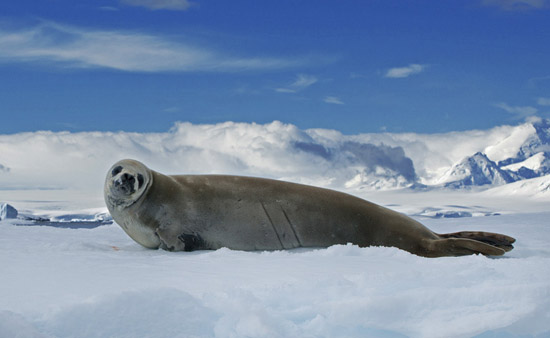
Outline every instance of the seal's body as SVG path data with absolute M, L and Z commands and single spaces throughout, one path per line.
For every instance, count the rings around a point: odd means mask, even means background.
M 240 250 L 276 250 L 303 247 L 326 247 L 336 244 L 354 243 L 360 246 L 394 246 L 418 255 L 430 257 L 463 255 L 479 253 L 489 255 L 501 255 L 512 249 L 513 238 L 504 235 L 479 232 L 467 232 L 439 235 L 431 231 L 420 223 L 404 215 L 345 193 L 299 184 L 261 178 L 215 175 L 185 175 L 167 176 L 151 170 L 139 162 L 131 160 L 124 160 L 115 164 L 108 173 L 105 185 L 105 198 L 107 206 L 114 219 L 135 241 L 148 248 L 161 248 L 172 251 L 188 251 L 202 249 L 217 249 L 223 247 Z

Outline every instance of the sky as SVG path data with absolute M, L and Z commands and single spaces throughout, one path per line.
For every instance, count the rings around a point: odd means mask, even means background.
M 379 132 L 437 133 L 458 130 L 484 129 L 503 124 L 516 124 L 532 116 L 550 118 L 550 0 L 532 0 L 398 1 L 394 0 L 298 1 L 110 0 L 21 0 L 0 2 L 0 134 L 42 130 L 81 132 L 94 131 L 165 132 L 178 121 L 206 124 L 228 121 L 266 123 L 277 120 L 303 128 L 330 128 L 349 134 Z

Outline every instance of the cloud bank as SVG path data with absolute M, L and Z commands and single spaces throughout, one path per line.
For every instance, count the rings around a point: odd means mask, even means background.
M 32 28 L 23 30 L 12 30 L 0 29 L 0 62 L 28 62 L 53 63 L 64 67 L 81 68 L 106 68 L 132 72 L 156 72 L 177 71 L 181 72 L 198 71 L 216 71 L 225 72 L 255 70 L 270 70 L 291 67 L 301 64 L 296 60 L 274 58 L 229 56 L 219 51 L 153 35 L 138 32 L 124 31 L 94 30 L 48 22 L 44 22 Z
M 503 126 L 484 131 L 470 131 L 439 134 L 376 134 L 344 135 L 335 130 L 321 129 L 302 130 L 293 125 L 276 121 L 266 124 L 228 122 L 208 125 L 196 125 L 189 123 L 176 123 L 172 129 L 163 133 L 91 132 L 72 133 L 43 131 L 0 136 L 0 189 L 81 189 L 101 193 L 106 172 L 113 163 L 124 158 L 132 158 L 142 161 L 152 169 L 169 174 L 232 174 L 275 178 L 352 192 L 360 190 L 392 189 L 406 187 L 416 183 L 435 185 L 457 163 L 477 152 L 482 152 L 495 162 L 514 156 L 536 131 L 530 122 L 517 126 Z
M 0 135 L 0 163 L 10 171 L 0 171 L 0 189 L 55 188 L 101 189 L 107 169 L 116 161 L 125 158 L 134 158 L 144 162 L 152 169 L 171 174 L 218 173 L 268 177 L 340 189 L 367 186 L 373 189 L 399 187 L 412 184 L 416 176 L 413 164 L 401 147 L 358 141 L 342 134 L 332 141 L 321 135 L 326 133 L 300 130 L 295 126 L 275 121 L 264 125 L 229 122 L 211 125 L 195 125 L 188 123 L 178 123 L 167 133 L 90 132 L 80 133 L 61 132 L 57 133 L 45 131 L 10 135 Z

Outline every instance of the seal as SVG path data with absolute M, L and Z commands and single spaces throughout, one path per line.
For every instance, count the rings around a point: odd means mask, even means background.
M 127 159 L 115 163 L 108 172 L 104 188 L 105 202 L 113 218 L 131 238 L 143 246 L 152 249 L 160 248 L 171 251 L 185 251 L 226 248 L 238 250 L 278 250 L 302 247 L 326 247 L 336 244 L 352 243 L 362 247 L 373 246 L 383 246 L 396 247 L 417 255 L 427 257 L 456 256 L 474 254 L 498 256 L 512 249 L 515 239 L 506 235 L 475 231 L 468 231 L 446 234 L 437 234 L 415 220 L 397 212 L 348 194 L 327 189 L 270 179 L 239 176 L 211 175 L 179 175 L 169 176 L 153 171 L 138 161 Z

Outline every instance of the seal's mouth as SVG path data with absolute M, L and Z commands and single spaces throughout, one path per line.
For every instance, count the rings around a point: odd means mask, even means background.
M 133 175 L 126 173 L 121 174 L 118 178 L 114 179 L 113 186 L 115 192 L 120 195 L 130 195 L 134 193 L 135 191 L 135 185 L 136 179 Z

